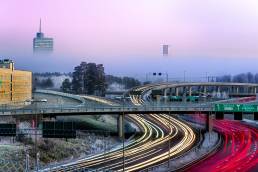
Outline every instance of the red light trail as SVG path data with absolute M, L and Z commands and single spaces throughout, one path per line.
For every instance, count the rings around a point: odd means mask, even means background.
M 214 120 L 214 128 L 223 135 L 224 140 L 223 144 L 223 148 L 213 155 L 204 160 L 200 163 L 198 163 L 187 169 L 187 171 L 212 172 L 219 172 L 223 171 L 227 172 L 240 171 L 258 171 L 258 131 L 256 128 L 242 124 L 240 121 L 222 120 Z M 196 117 L 202 119 L 202 117 Z

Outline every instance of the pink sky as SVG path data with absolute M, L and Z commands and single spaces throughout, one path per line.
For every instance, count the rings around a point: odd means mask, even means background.
M 82 60 L 89 61 L 95 61 L 99 63 L 104 63 L 109 72 L 117 73 L 130 73 L 134 65 L 134 62 L 138 60 L 142 62 L 149 61 L 149 66 L 155 67 L 156 60 L 159 60 L 159 68 L 163 63 L 167 65 L 166 70 L 170 69 L 169 63 L 173 63 L 175 59 L 179 63 L 190 62 L 197 59 L 205 59 L 209 60 L 224 59 L 241 61 L 245 58 L 257 60 L 258 56 L 258 0 L 125 0 L 24 0 L 6 0 L 0 2 L 0 56 L 14 57 L 17 62 L 32 60 L 37 64 L 38 59 L 42 63 L 42 57 L 34 57 L 32 53 L 32 40 L 38 29 L 39 22 L 39 18 L 42 18 L 43 27 L 42 29 L 46 36 L 53 37 L 55 41 L 55 51 L 53 55 L 49 57 L 44 57 L 44 61 L 54 58 L 53 63 L 63 62 L 65 66 L 72 63 L 72 67 L 56 68 L 56 70 L 64 71 L 72 68 Z M 164 59 L 161 54 L 161 46 L 163 43 L 171 45 L 169 60 Z M 220 73 L 221 68 L 213 68 L 213 73 Z M 36 70 L 27 62 L 28 66 L 21 65 L 22 67 Z M 139 73 L 143 72 L 143 68 L 139 67 Z M 151 70 L 147 66 L 145 72 Z M 174 69 L 179 71 L 184 69 Z M 122 65 L 121 69 L 117 67 Z

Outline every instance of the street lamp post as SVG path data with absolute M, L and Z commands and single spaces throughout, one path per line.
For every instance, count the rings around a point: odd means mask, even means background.
M 124 122 L 125 118 L 124 108 L 125 106 L 125 98 L 123 94 L 122 98 L 123 102 L 123 106 L 122 121 L 122 135 L 123 149 L 123 171 L 125 171 L 125 120 Z
M 186 79 L 186 71 L 184 69 L 184 83 Z
M 123 135 L 123 139 L 122 137 L 123 141 L 123 171 L 125 171 L 125 133 L 124 129 L 125 131 L 124 123 L 124 119 L 125 115 L 123 111 L 122 121 L 122 125 Z
M 39 169 L 39 152 L 37 152 L 37 137 L 38 131 L 37 133 L 38 127 L 37 128 L 38 120 L 37 107 L 37 103 L 45 102 L 48 100 L 44 99 L 39 99 L 41 100 L 31 100 L 31 102 L 34 106 L 35 117 L 34 126 L 35 134 L 34 132 L 35 136 L 35 148 L 34 146 L 35 154 L 35 170 L 38 171 Z
M 29 167 L 30 169 L 29 164 L 29 152 L 27 148 L 25 148 L 25 154 L 26 158 L 25 163 L 25 172 L 29 172 Z
M 169 148 L 169 154 L 168 167 L 170 170 L 170 150 L 171 146 L 170 139 L 168 140 Z M 171 124 L 170 121 L 171 123 L 170 115 L 170 111 L 169 113 L 169 129 L 171 125 Z
M 35 109 L 35 119 L 34 126 L 35 134 L 34 132 L 35 136 L 35 148 L 34 146 L 35 150 L 35 168 L 37 172 L 38 170 L 38 160 L 37 145 L 37 101 L 35 101 L 33 102 Z

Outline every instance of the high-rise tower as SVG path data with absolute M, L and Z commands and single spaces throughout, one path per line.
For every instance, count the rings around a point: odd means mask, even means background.
M 33 40 L 33 51 L 36 52 L 52 52 L 53 50 L 53 38 L 50 38 L 44 37 L 44 34 L 41 29 L 41 20 L 40 18 L 39 32 L 37 32 L 36 36 Z

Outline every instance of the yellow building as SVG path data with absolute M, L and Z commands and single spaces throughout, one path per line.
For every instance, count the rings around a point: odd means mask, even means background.
M 27 100 L 30 100 L 32 96 L 32 73 L 29 71 L 14 70 L 14 63 L 10 60 L 6 59 L 4 60 L 0 60 L 0 104 L 21 103 Z

